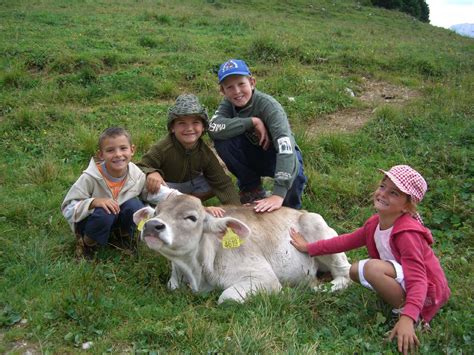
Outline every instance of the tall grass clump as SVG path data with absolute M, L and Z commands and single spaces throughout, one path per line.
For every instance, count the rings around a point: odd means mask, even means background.
M 75 151 L 81 156 L 82 160 L 95 156 L 99 148 L 98 145 L 98 136 L 95 129 L 82 125 L 78 125 L 71 134 L 75 140 Z
M 57 180 L 59 176 L 60 171 L 59 170 L 59 163 L 50 157 L 45 157 L 35 163 L 30 167 L 28 171 L 29 175 L 34 183 L 40 185 L 47 183 L 51 183 Z
M 283 44 L 276 39 L 269 36 L 265 36 L 263 37 L 257 38 L 252 42 L 249 45 L 247 56 L 257 61 L 261 61 L 267 63 L 278 63 L 284 60 L 287 55 L 287 52 Z
M 0 84 L 3 90 L 7 90 L 24 89 L 28 89 L 32 88 L 37 85 L 38 80 L 34 78 L 27 72 L 21 69 L 12 69 L 14 70 L 9 70 L 3 73 L 0 78 Z

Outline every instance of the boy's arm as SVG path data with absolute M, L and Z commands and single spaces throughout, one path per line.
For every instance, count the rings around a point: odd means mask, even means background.
M 267 99 L 263 107 L 261 118 L 267 128 L 276 152 L 276 161 L 273 194 L 284 198 L 298 172 L 298 163 L 295 149 L 296 145 L 289 123 L 287 116 L 283 108 L 274 98 Z
M 203 168 L 203 175 L 211 187 L 222 204 L 227 204 L 240 205 L 240 199 L 238 194 L 230 177 L 225 172 L 223 168 L 220 164 L 217 158 L 210 148 L 206 144 L 203 149 L 208 158 L 207 163 Z
M 232 105 L 229 101 L 224 99 L 219 105 L 209 124 L 209 136 L 214 140 L 222 140 L 234 137 L 244 133 L 244 132 L 253 128 L 252 116 L 243 118 L 239 117 L 234 117 L 234 113 Z
M 69 225 L 73 226 L 75 222 L 75 214 L 76 206 L 83 201 L 79 200 L 71 200 L 67 202 L 62 204 L 61 209 L 62 213 Z
M 164 175 L 161 168 L 162 164 L 162 150 L 159 144 L 154 144 L 148 151 L 148 152 L 143 155 L 140 161 L 136 164 L 144 173 L 148 175 L 150 173 L 154 172 L 158 172 L 162 176 Z
M 79 222 L 87 217 L 92 213 L 91 204 L 94 199 L 92 196 L 92 187 L 88 180 L 90 179 L 87 175 L 83 174 L 69 190 L 61 206 L 61 210 L 63 215 L 72 228 L 74 229 L 74 223 Z

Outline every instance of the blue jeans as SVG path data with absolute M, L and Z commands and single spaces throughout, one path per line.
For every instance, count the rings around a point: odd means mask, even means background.
M 261 186 L 261 178 L 265 176 L 274 177 L 276 164 L 276 157 L 277 153 L 272 144 L 266 151 L 257 145 L 252 144 L 243 134 L 229 139 L 214 141 L 214 146 L 217 152 L 226 165 L 230 172 L 237 177 L 240 191 L 250 191 Z M 283 206 L 299 209 L 301 208 L 301 198 L 307 179 L 304 174 L 303 161 L 300 150 L 296 147 L 295 151 L 299 164 L 299 171 L 285 197 L 283 202 Z
M 123 231 L 129 234 L 132 239 L 136 226 L 133 220 L 133 214 L 138 210 L 144 207 L 144 204 L 137 198 L 133 198 L 120 205 L 120 212 L 117 214 L 109 214 L 102 208 L 95 208 L 92 214 L 80 222 L 76 223 L 76 231 L 82 235 L 86 235 L 90 238 L 98 242 L 98 244 L 103 245 L 107 244 L 111 231 L 116 228 L 119 228 Z

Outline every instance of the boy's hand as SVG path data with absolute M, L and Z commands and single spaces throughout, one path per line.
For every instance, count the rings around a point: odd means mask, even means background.
M 252 120 L 256 133 L 259 138 L 259 145 L 266 151 L 269 147 L 271 142 L 270 141 L 268 133 L 266 128 L 263 122 L 260 118 L 256 117 L 252 117 Z
M 399 352 L 403 352 L 404 355 L 414 352 L 420 343 L 415 333 L 413 320 L 410 317 L 402 315 L 399 320 L 395 325 L 390 334 L 388 340 L 391 341 L 395 337 L 397 337 L 398 349 Z
M 276 195 L 272 195 L 268 197 L 260 200 L 255 201 L 255 206 L 254 208 L 255 212 L 271 212 L 279 209 L 282 205 L 284 199 L 280 196 Z
M 90 208 L 102 208 L 109 214 L 117 214 L 120 212 L 120 208 L 118 202 L 112 199 L 106 198 L 96 198 L 90 203 Z
M 210 207 L 205 207 L 206 212 L 210 214 L 215 217 L 224 217 L 225 211 L 224 209 L 219 207 L 213 206 L 208 206 Z
M 153 194 L 157 193 L 160 189 L 161 185 L 165 185 L 165 183 L 161 175 L 157 172 L 152 172 L 154 173 L 149 173 L 146 178 L 147 191 Z
M 305 253 L 309 252 L 308 251 L 307 247 L 308 243 L 302 235 L 292 227 L 291 227 L 289 232 L 291 238 L 290 243 L 299 251 Z

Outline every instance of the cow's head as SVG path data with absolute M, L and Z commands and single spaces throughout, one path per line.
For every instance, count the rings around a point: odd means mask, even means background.
M 142 226 L 141 237 L 146 243 L 149 248 L 159 252 L 165 256 L 172 258 L 187 254 L 195 249 L 204 235 L 211 238 L 221 238 L 225 235 L 227 228 L 231 228 L 240 238 L 245 238 L 250 234 L 250 230 L 245 224 L 238 220 L 230 217 L 216 218 L 206 212 L 199 199 L 189 195 L 175 195 L 158 204 L 155 210 L 150 207 L 146 207 L 139 210 L 133 216 L 134 221 L 137 225 Z

